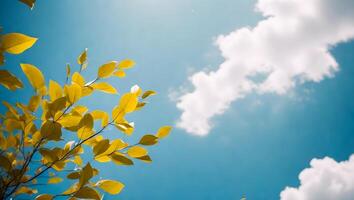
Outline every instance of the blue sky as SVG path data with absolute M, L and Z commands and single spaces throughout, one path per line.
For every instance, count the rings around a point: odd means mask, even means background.
M 121 180 L 126 186 L 118 199 L 239 199 L 244 195 L 253 200 L 278 199 L 281 191 L 287 186 L 299 187 L 298 175 L 304 169 L 310 167 L 310 161 L 314 158 L 330 157 L 338 161 L 347 160 L 354 151 L 354 55 L 354 42 L 349 41 L 344 43 L 337 43 L 329 49 L 338 64 L 339 70 L 333 74 L 331 78 L 325 77 L 320 81 L 307 81 L 288 89 L 285 94 L 249 92 L 245 97 L 232 102 L 222 115 L 217 115 L 212 118 L 213 128 L 204 136 L 190 134 L 182 128 L 175 128 L 169 137 L 150 150 L 153 160 L 151 164 L 138 164 L 133 167 L 122 167 L 112 164 L 98 165 L 102 177 Z M 111 79 L 112 83 L 122 92 L 129 91 L 131 85 L 137 84 L 144 89 L 155 89 L 159 94 L 151 98 L 151 103 L 142 111 L 131 117 L 136 123 L 137 129 L 134 138 L 156 130 L 163 125 L 175 125 L 180 118 L 181 110 L 176 107 L 176 102 L 169 98 L 175 93 L 180 94 L 181 87 L 194 90 L 187 77 L 203 69 L 216 70 L 224 60 L 214 42 L 216 37 L 222 34 L 226 35 L 239 28 L 246 26 L 256 26 L 257 22 L 263 19 L 260 13 L 253 12 L 256 1 L 241 0 L 237 1 L 227 0 L 214 1 L 196 0 L 165 1 L 161 0 L 123 0 L 88 1 L 82 0 L 38 1 L 33 11 L 18 2 L 10 0 L 2 0 L 0 8 L 0 23 L 5 33 L 12 32 L 19 32 L 39 38 L 38 42 L 29 50 L 19 56 L 7 55 L 6 67 L 23 80 L 25 80 L 18 63 L 31 63 L 40 68 L 48 80 L 53 79 L 63 84 L 65 79 L 65 63 L 71 63 L 75 69 L 76 58 L 84 48 L 88 48 L 89 68 L 83 73 L 88 80 L 94 78 L 98 66 L 106 61 L 130 58 L 136 61 L 136 67 L 128 71 L 127 77 L 123 80 Z M 97 93 L 93 97 L 81 101 L 90 107 L 108 110 L 118 103 L 118 96 Z M 1 99 L 15 102 L 29 99 L 31 92 L 27 81 L 26 88 L 12 94 L 0 87 Z M 64 189 L 66 185 L 42 187 L 41 191 L 52 192 Z M 112 129 L 106 133 L 113 137 L 123 135 Z M 117 199 L 106 195 L 104 199 Z

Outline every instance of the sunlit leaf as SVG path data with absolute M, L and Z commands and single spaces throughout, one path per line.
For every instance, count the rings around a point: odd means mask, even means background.
M 138 103 L 138 99 L 136 95 L 131 93 L 125 93 L 121 98 L 119 103 L 119 107 L 123 109 L 126 113 L 129 113 L 134 111 Z
M 101 78 L 106 78 L 112 75 L 112 74 L 116 68 L 117 63 L 116 61 L 112 61 L 110 62 L 105 64 L 101 66 L 100 67 L 98 70 L 98 77 Z
M 97 90 L 99 90 L 106 93 L 112 94 L 116 94 L 117 92 L 117 91 L 113 86 L 108 83 L 104 82 L 98 82 L 100 83 L 95 83 L 91 85 L 91 87 Z
M 81 166 L 83 162 L 80 156 L 76 155 L 78 156 L 75 156 L 73 162 L 78 165 Z
M 76 83 L 77 84 L 81 87 L 83 87 L 85 84 L 85 80 L 81 74 L 77 72 L 75 72 L 74 74 L 73 72 L 72 79 L 72 83 Z
M 69 102 L 72 104 L 73 104 L 78 101 L 81 97 L 82 92 L 81 91 L 81 87 L 77 84 L 75 83 L 71 85 L 65 85 L 64 88 L 64 92 L 67 97 Z
M 29 64 L 20 64 L 23 71 L 27 77 L 32 86 L 37 90 L 41 89 L 41 88 L 45 87 L 45 83 L 43 74 L 42 73 L 38 68 L 33 65 Z
M 141 157 L 147 155 L 148 152 L 147 151 L 145 148 L 138 146 L 134 146 L 130 148 L 129 148 L 127 152 L 127 154 L 131 157 L 136 158 Z
M 101 126 L 103 127 L 107 125 L 108 125 L 109 117 L 108 113 L 105 112 L 100 110 L 95 110 L 91 112 L 91 114 L 95 120 L 98 119 L 102 120 Z
M 5 51 L 12 54 L 19 54 L 23 52 L 29 48 L 33 46 L 33 45 L 37 40 L 37 38 L 32 37 L 19 33 L 8 33 L 10 34 L 6 34 L 1 37 L 1 48 Z
M 87 47 L 80 55 L 77 60 L 78 64 L 83 65 L 86 61 L 87 63 Z
M 53 177 L 47 180 L 49 181 L 46 183 L 51 184 L 55 184 L 59 183 L 63 181 L 63 179 L 59 177 Z
M 101 180 L 97 182 L 96 185 L 98 187 L 112 195 L 119 194 L 124 187 L 124 184 L 120 183 L 122 182 L 111 180 Z
M 135 63 L 134 61 L 129 59 L 124 59 L 126 60 L 122 60 L 118 65 L 118 68 L 121 69 L 127 69 L 132 67 L 136 64 Z
M 167 136 L 170 132 L 172 128 L 173 127 L 168 126 L 164 126 L 160 128 L 156 134 L 157 137 L 159 138 L 163 138 Z
M 49 85 L 49 94 L 51 101 L 53 101 L 61 97 L 62 97 L 63 93 L 63 90 L 60 85 L 56 82 L 52 80 L 50 80 Z
M 120 78 L 124 78 L 126 75 L 126 73 L 122 70 L 118 70 L 114 72 L 113 75 L 119 77 Z

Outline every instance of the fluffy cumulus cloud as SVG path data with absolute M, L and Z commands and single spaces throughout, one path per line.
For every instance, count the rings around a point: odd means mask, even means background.
M 190 80 L 194 87 L 193 91 L 184 94 L 178 99 L 177 106 L 182 112 L 178 126 L 193 134 L 206 135 L 212 127 L 211 117 L 224 113 L 234 101 L 243 97 L 251 92 L 283 94 L 298 84 L 310 81 L 318 82 L 327 77 L 332 76 L 334 72 L 338 70 L 338 64 L 329 51 L 333 45 L 350 40 L 354 35 L 354 0 L 348 0 L 259 0 L 256 5 L 256 10 L 262 13 L 265 19 L 261 21 L 253 28 L 247 27 L 242 28 L 228 34 L 219 36 L 216 40 L 216 44 L 220 50 L 224 60 L 217 70 L 209 72 L 201 71 L 191 75 Z
M 354 200 L 354 155 L 352 155 L 348 161 L 337 162 L 331 158 L 327 157 L 323 159 L 313 159 L 310 164 L 310 168 L 305 169 L 300 173 L 299 177 L 300 181 L 300 186 L 297 188 L 287 187 L 280 193 L 281 200 Z

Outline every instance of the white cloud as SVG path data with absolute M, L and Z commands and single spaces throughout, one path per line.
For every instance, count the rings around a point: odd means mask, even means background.
M 337 162 L 331 158 L 327 157 L 320 159 L 313 159 L 310 163 L 310 168 L 305 169 L 300 173 L 299 177 L 300 181 L 300 186 L 297 188 L 287 187 L 280 193 L 281 200 L 354 200 L 354 153 L 348 161 Z
M 270 92 L 280 94 L 284 94 L 290 89 L 299 84 L 310 81 L 319 83 L 323 78 L 332 76 L 334 72 L 338 70 L 338 64 L 329 51 L 332 46 L 350 39 L 354 37 L 354 0 L 259 0 L 256 6 L 256 10 L 262 13 L 266 19 L 259 22 L 254 28 L 246 27 L 236 30 L 226 35 L 220 35 L 215 42 L 225 60 L 216 71 L 206 72 L 202 71 L 194 74 L 189 78 L 194 87 L 194 91 L 184 94 L 178 99 L 177 106 L 182 112 L 181 116 L 177 125 L 190 133 L 206 136 L 212 127 L 211 118 L 225 112 L 232 102 L 243 97 L 251 92 L 265 93 Z M 259 77 L 266 77 L 260 81 Z

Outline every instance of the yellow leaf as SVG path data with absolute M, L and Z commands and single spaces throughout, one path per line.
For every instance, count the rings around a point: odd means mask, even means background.
M 48 140 L 52 140 L 59 141 L 61 138 L 62 133 L 61 130 L 61 126 L 58 122 L 50 121 L 46 121 L 42 126 L 40 132 L 42 137 L 48 139 Z
M 152 161 L 149 155 L 146 155 L 141 157 L 135 158 L 141 160 L 147 163 L 151 163 Z
M 57 99 L 51 103 L 48 104 L 48 110 L 53 118 L 55 119 L 53 120 L 57 120 L 57 118 L 62 116 L 62 112 L 60 113 L 59 114 L 58 112 L 64 110 L 62 109 L 66 108 L 67 98 L 65 97 L 61 97 Z M 58 114 L 56 117 L 57 112 L 58 113 Z
M 118 65 L 118 68 L 121 69 L 127 69 L 132 67 L 136 64 L 135 63 L 134 61 L 129 59 L 124 59 L 126 60 L 122 60 Z
M 34 5 L 36 0 L 19 0 L 22 2 L 32 9 L 33 9 Z
M 53 196 L 48 194 L 42 194 L 38 196 L 34 199 L 37 200 L 52 200 L 53 198 Z
M 69 114 L 71 115 L 63 115 L 58 122 L 59 123 L 64 127 L 67 128 L 77 126 L 82 118 L 80 115 L 73 115 Z
M 78 101 L 81 97 L 82 93 L 81 88 L 78 84 L 75 83 L 71 85 L 65 85 L 64 88 L 64 92 L 67 97 L 69 102 L 72 104 L 73 104 Z
M 80 166 L 81 166 L 83 161 L 82 161 L 81 157 L 77 155 L 77 156 L 74 157 L 74 163 Z
M 12 132 L 14 130 L 22 130 L 23 128 L 23 122 L 19 121 L 15 119 L 9 118 L 10 119 L 5 119 L 3 123 L 4 123 L 5 127 L 8 132 Z
M 77 84 L 81 87 L 83 87 L 85 84 L 85 80 L 81 74 L 77 72 L 75 72 L 72 76 L 72 83 L 76 83 Z
M 130 148 L 129 148 L 127 152 L 127 154 L 131 157 L 136 158 L 141 157 L 147 155 L 148 152 L 147 151 L 145 148 L 138 146 L 134 146 Z
M 101 199 L 100 195 L 97 191 L 92 188 L 88 187 L 83 187 L 79 189 L 74 195 L 74 197 L 85 199 L 90 199 L 99 200 Z
M 128 144 L 124 142 L 124 141 L 120 139 L 117 139 L 112 142 L 112 146 L 115 146 L 115 150 L 120 150 L 128 146 Z
M 125 111 L 125 113 L 129 113 L 134 111 L 138 103 L 138 99 L 136 95 L 131 93 L 125 93 L 121 98 L 119 103 L 119 107 Z
M 122 70 L 118 70 L 116 71 L 112 74 L 120 78 L 124 78 L 126 75 L 124 71 Z
M 116 61 L 112 61 L 110 62 L 105 64 L 101 66 L 100 67 L 98 71 L 98 77 L 101 78 L 106 78 L 112 75 L 112 74 L 116 67 L 117 63 Z
M 119 165 L 133 165 L 133 161 L 123 155 L 118 153 L 119 152 L 115 152 L 115 153 L 111 155 L 111 158 L 113 162 Z
M 160 128 L 157 133 L 156 136 L 161 139 L 162 138 L 166 137 L 170 132 L 172 128 L 173 127 L 168 126 L 164 126 Z
M 95 154 L 95 160 L 99 162 L 107 162 L 111 161 L 111 158 L 109 157 L 114 151 L 119 150 L 127 146 L 129 146 L 120 139 L 117 139 L 110 143 L 108 148 L 102 148 L 101 152 L 97 154 Z M 108 144 L 104 144 L 107 146 L 108 146 Z
M 1 45 L 3 50 L 9 53 L 14 54 L 19 54 L 23 52 L 29 48 L 33 46 L 33 45 L 37 40 L 37 38 L 32 37 L 19 33 L 10 33 L 2 36 L 2 43 Z
M 39 150 L 39 152 L 42 156 L 44 161 L 46 162 L 44 163 L 48 163 L 53 162 L 58 160 L 58 154 L 57 156 L 56 152 L 53 151 L 45 148 L 43 148 Z
M 133 122 L 131 123 L 120 122 L 115 124 L 116 128 L 117 128 L 123 132 L 128 135 L 131 135 L 133 133 L 134 129 L 134 124 Z
M 89 113 L 87 114 L 85 114 L 83 118 L 81 120 L 79 124 L 80 127 L 86 127 L 88 129 L 92 129 L 93 127 L 94 120 L 91 114 Z
M 0 70 L 0 84 L 7 88 L 7 89 L 11 90 L 15 90 L 19 88 L 22 88 L 23 86 L 22 82 L 15 76 L 8 71 L 6 70 Z
M 103 190 L 107 192 L 112 195 L 119 194 L 124 187 L 124 186 L 125 185 L 120 182 L 112 180 L 101 180 L 97 182 L 96 185 L 97 186 Z
M 80 55 L 77 60 L 78 64 L 82 65 L 87 62 L 87 47 Z
M 95 156 L 99 155 L 104 152 L 109 148 L 109 140 L 107 139 L 105 139 L 100 141 L 94 146 L 93 151 L 93 152 Z
M 104 82 L 99 82 L 101 83 L 95 83 L 91 85 L 91 87 L 97 90 L 99 90 L 106 93 L 112 94 L 116 94 L 117 92 L 117 91 L 113 86 L 108 83 Z
M 145 91 L 142 96 L 143 100 L 144 99 L 148 97 L 156 94 L 156 92 L 151 90 L 147 90 L 149 91 Z
M 83 168 L 80 174 L 79 183 L 80 186 L 84 186 L 93 176 L 93 170 L 90 164 L 91 163 L 87 163 Z
M 80 105 L 76 106 L 72 109 L 72 110 L 81 114 L 81 115 L 85 114 L 88 110 L 88 108 L 84 106 Z
M 48 180 L 48 184 L 55 184 L 59 183 L 63 181 L 63 179 L 59 177 L 53 177 L 49 179 Z
M 93 134 L 93 129 L 92 131 L 94 121 L 92 115 L 90 114 L 85 114 L 83 118 L 80 120 L 79 127 L 80 127 L 78 131 L 77 132 L 78 137 L 81 139 L 85 139 L 87 138 Z
M 69 179 L 79 179 L 80 175 L 80 173 L 78 172 L 73 172 L 67 175 L 68 180 Z
M 17 195 L 22 194 L 30 194 L 28 195 L 36 194 L 38 191 L 34 189 L 28 188 L 30 187 L 23 186 L 21 187 L 20 188 L 16 190 L 15 194 Z
M 53 101 L 61 97 L 62 97 L 63 93 L 63 91 L 60 85 L 56 82 L 52 80 L 50 80 L 49 85 L 49 92 L 50 100 Z
M 41 99 L 41 97 L 37 95 L 33 96 L 32 96 L 30 100 L 28 105 L 28 109 L 33 112 L 34 112 L 38 109 Z
M 158 141 L 158 137 L 157 137 L 153 135 L 145 135 L 140 139 L 139 144 L 146 145 L 153 145 L 157 143 Z
M 82 88 L 82 97 L 91 95 L 94 90 L 91 86 L 86 86 Z
M 38 68 L 33 65 L 29 64 L 20 64 L 23 71 L 27 77 L 32 86 L 37 90 L 39 90 L 44 87 L 45 87 L 45 83 L 43 74 L 42 73 Z
M 94 120 L 101 119 L 102 121 L 101 126 L 103 127 L 107 125 L 108 125 L 109 117 L 108 113 L 105 112 L 100 110 L 95 110 L 91 112 L 91 114 L 94 119 Z

